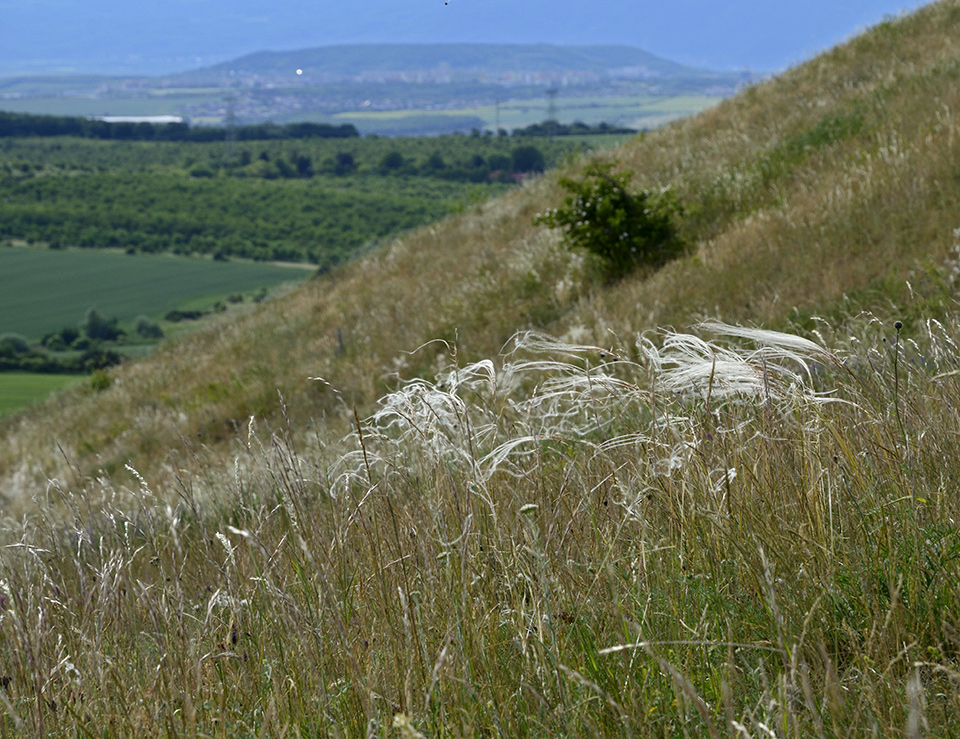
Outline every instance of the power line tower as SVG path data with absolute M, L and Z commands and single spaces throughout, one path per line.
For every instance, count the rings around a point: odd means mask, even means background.
M 224 119 L 224 123 L 226 128 L 225 137 L 225 159 L 228 166 L 235 164 L 236 160 L 237 122 L 235 108 L 235 97 L 231 95 L 226 98 L 226 110 Z
M 556 87 L 552 87 L 547 90 L 548 101 L 547 118 L 545 122 L 545 126 L 552 137 L 555 130 L 559 125 L 558 114 L 556 100 L 559 91 Z

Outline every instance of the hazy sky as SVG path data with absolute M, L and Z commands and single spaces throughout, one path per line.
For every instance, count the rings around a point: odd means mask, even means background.
M 803 60 L 890 15 L 925 4 L 914 0 L 131 0 L 129 0 L 0 0 L 0 75 L 21 71 L 167 72 L 218 62 L 258 50 L 287 50 L 340 43 L 413 42 L 546 42 L 566 45 L 615 43 L 636 46 L 671 60 L 713 68 L 776 71 Z

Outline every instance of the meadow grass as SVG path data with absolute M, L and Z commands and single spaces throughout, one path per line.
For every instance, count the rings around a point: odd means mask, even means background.
M 602 284 L 582 257 L 565 249 L 553 234 L 532 226 L 533 216 L 563 200 L 556 175 L 579 173 L 585 160 L 573 158 L 562 171 L 535 179 L 496 202 L 472 204 L 444 222 L 409 233 L 360 260 L 228 325 L 222 322 L 163 356 L 123 371 L 123 382 L 17 420 L 16 432 L 0 440 L 0 474 L 7 503 L 16 508 L 33 487 L 65 472 L 65 463 L 51 439 L 58 438 L 85 475 L 137 459 L 145 474 L 167 475 L 162 459 L 184 439 L 215 446 L 236 436 L 251 413 L 277 424 L 281 414 L 277 389 L 288 399 L 287 411 L 296 429 L 343 423 L 335 404 L 303 379 L 322 374 L 365 413 L 394 382 L 399 369 L 411 376 L 429 376 L 439 356 L 434 349 L 409 353 L 432 339 L 456 340 L 462 356 L 471 360 L 494 355 L 516 330 L 534 328 L 595 345 L 658 326 L 683 326 L 707 316 L 784 328 L 795 322 L 806 331 L 810 315 L 844 316 L 868 307 L 887 317 L 895 304 L 908 325 L 949 311 L 956 288 L 957 195 L 952 168 L 958 140 L 958 57 L 953 39 L 960 24 L 960 5 L 942 1 L 902 19 L 888 21 L 853 41 L 699 114 L 598 155 L 634 172 L 637 187 L 671 187 L 688 211 L 683 231 L 691 246 L 687 257 L 612 285 Z
M 498 201 L 477 204 L 242 316 L 220 321 L 114 373 L 107 388 L 80 387 L 55 402 L 3 422 L 0 461 L 6 513 L 0 562 L 0 733 L 37 735 L 332 736 L 919 736 L 960 734 L 960 534 L 957 527 L 960 325 L 955 300 L 960 265 L 955 184 L 959 3 L 950 1 L 884 24 L 846 45 L 701 114 L 602 155 L 635 172 L 640 187 L 672 186 L 688 209 L 689 256 L 611 286 L 532 219 L 563 196 L 553 174 L 533 180 Z
M 7 524 L 0 568 L 0 661 L 4 732 L 35 735 L 340 736 L 498 735 L 755 736 L 940 735 L 958 731 L 960 553 L 954 468 L 942 460 L 957 458 L 958 322 L 931 323 L 924 335 L 905 342 L 896 329 L 865 320 L 843 327 L 849 339 L 829 348 L 796 336 L 709 323 L 694 333 L 638 337 L 632 349 L 567 344 L 540 334 L 521 334 L 500 357 L 461 366 L 453 345 L 438 377 L 403 383 L 343 440 L 296 443 L 288 430 L 250 423 L 237 447 L 233 470 L 183 475 L 174 491 L 157 490 L 131 466 L 111 480 L 54 479 L 40 501 L 70 515 Z

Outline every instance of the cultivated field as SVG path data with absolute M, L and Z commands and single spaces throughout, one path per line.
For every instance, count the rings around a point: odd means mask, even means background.
M 503 192 L 515 184 L 513 176 L 548 167 L 570 155 L 610 143 L 600 136 L 597 141 L 495 136 L 450 136 L 409 139 L 316 138 L 242 141 L 230 146 L 222 142 L 109 141 L 66 137 L 0 139 L 0 197 L 5 203 L 0 239 L 66 246 L 111 247 L 148 252 L 223 254 L 263 260 L 307 261 L 328 267 L 346 261 L 362 249 L 402 231 L 434 221 L 465 205 Z M 517 160 L 517 150 L 536 149 L 537 162 Z
M 669 121 L 695 113 L 717 104 L 722 98 L 703 96 L 644 96 L 640 97 L 608 96 L 557 97 L 555 101 L 557 119 L 564 124 L 579 121 L 592 126 L 602 122 L 639 129 L 657 127 Z M 547 98 L 526 100 L 505 100 L 499 107 L 492 105 L 459 108 L 446 111 L 430 111 L 431 115 L 443 115 L 479 120 L 484 128 L 493 129 L 499 127 L 510 130 L 541 122 L 549 117 L 550 106 Z M 424 111 L 401 110 L 378 112 L 344 112 L 330 117 L 337 122 L 353 123 L 361 130 L 376 130 L 385 126 L 392 126 L 398 129 L 406 122 L 412 127 L 427 115 Z
M 638 128 L 654 128 L 668 121 L 708 108 L 721 100 L 720 96 L 652 96 L 645 94 L 630 96 L 558 96 L 555 101 L 560 123 L 571 123 L 578 120 L 591 125 L 602 122 Z M 144 97 L 100 99 L 62 98 L 9 99 L 0 102 L 0 109 L 13 112 L 53 115 L 126 116 L 178 115 L 196 105 L 225 109 L 223 90 L 169 91 L 157 92 Z M 313 120 L 335 123 L 354 123 L 362 132 L 379 133 L 392 131 L 405 121 L 420 121 L 429 128 L 425 133 L 446 133 L 457 128 L 457 121 L 473 121 L 465 127 L 495 129 L 498 119 L 495 105 L 484 105 L 475 107 L 459 105 L 452 107 L 432 105 L 428 108 L 407 108 L 396 110 L 367 112 L 362 110 L 331 113 L 288 113 L 271 116 L 276 120 Z M 499 114 L 499 125 L 508 130 L 540 122 L 547 117 L 549 106 L 546 96 L 512 100 L 505 91 Z M 193 116 L 192 121 L 206 125 L 223 125 L 223 114 Z M 411 129 L 411 135 L 419 135 L 419 131 Z
M 84 381 L 87 379 L 76 375 L 65 375 L 12 372 L 0 373 L 0 416 L 4 416 L 24 408 L 32 404 L 43 400 L 55 393 Z
M 118 251 L 69 249 L 57 250 L 22 247 L 0 247 L 0 333 L 17 333 L 35 341 L 48 332 L 79 323 L 91 306 L 104 316 L 117 318 L 121 326 L 129 328 L 137 316 L 144 315 L 158 321 L 169 311 L 180 308 L 196 309 L 198 302 L 209 309 L 215 303 L 236 294 L 249 298 L 260 288 L 271 289 L 284 282 L 296 282 L 310 275 L 310 271 L 298 267 L 234 261 L 226 262 L 168 255 L 128 255 Z
M 0 102 L 0 109 L 11 112 L 64 116 L 143 116 L 180 115 L 180 111 L 192 105 L 216 102 L 223 104 L 224 90 L 200 91 L 167 92 L 135 97 L 125 97 L 95 98 L 88 96 L 58 96 L 27 98 L 8 98 Z

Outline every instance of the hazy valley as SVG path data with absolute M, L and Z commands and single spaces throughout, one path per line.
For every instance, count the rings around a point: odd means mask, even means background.
M 150 77 L 115 78 L 88 76 L 22 76 L 0 79 L 0 110 L 63 115 L 120 116 L 175 115 L 202 124 L 224 124 L 228 119 L 242 123 L 302 121 L 306 120 L 355 124 L 362 133 L 420 135 L 503 128 L 510 130 L 553 117 L 567 124 L 577 120 L 592 125 L 602 122 L 636 128 L 653 127 L 711 105 L 753 79 L 749 73 L 718 72 L 682 66 L 627 46 L 563 47 L 546 45 L 424 44 L 337 46 L 289 52 L 262 52 L 193 71 Z

